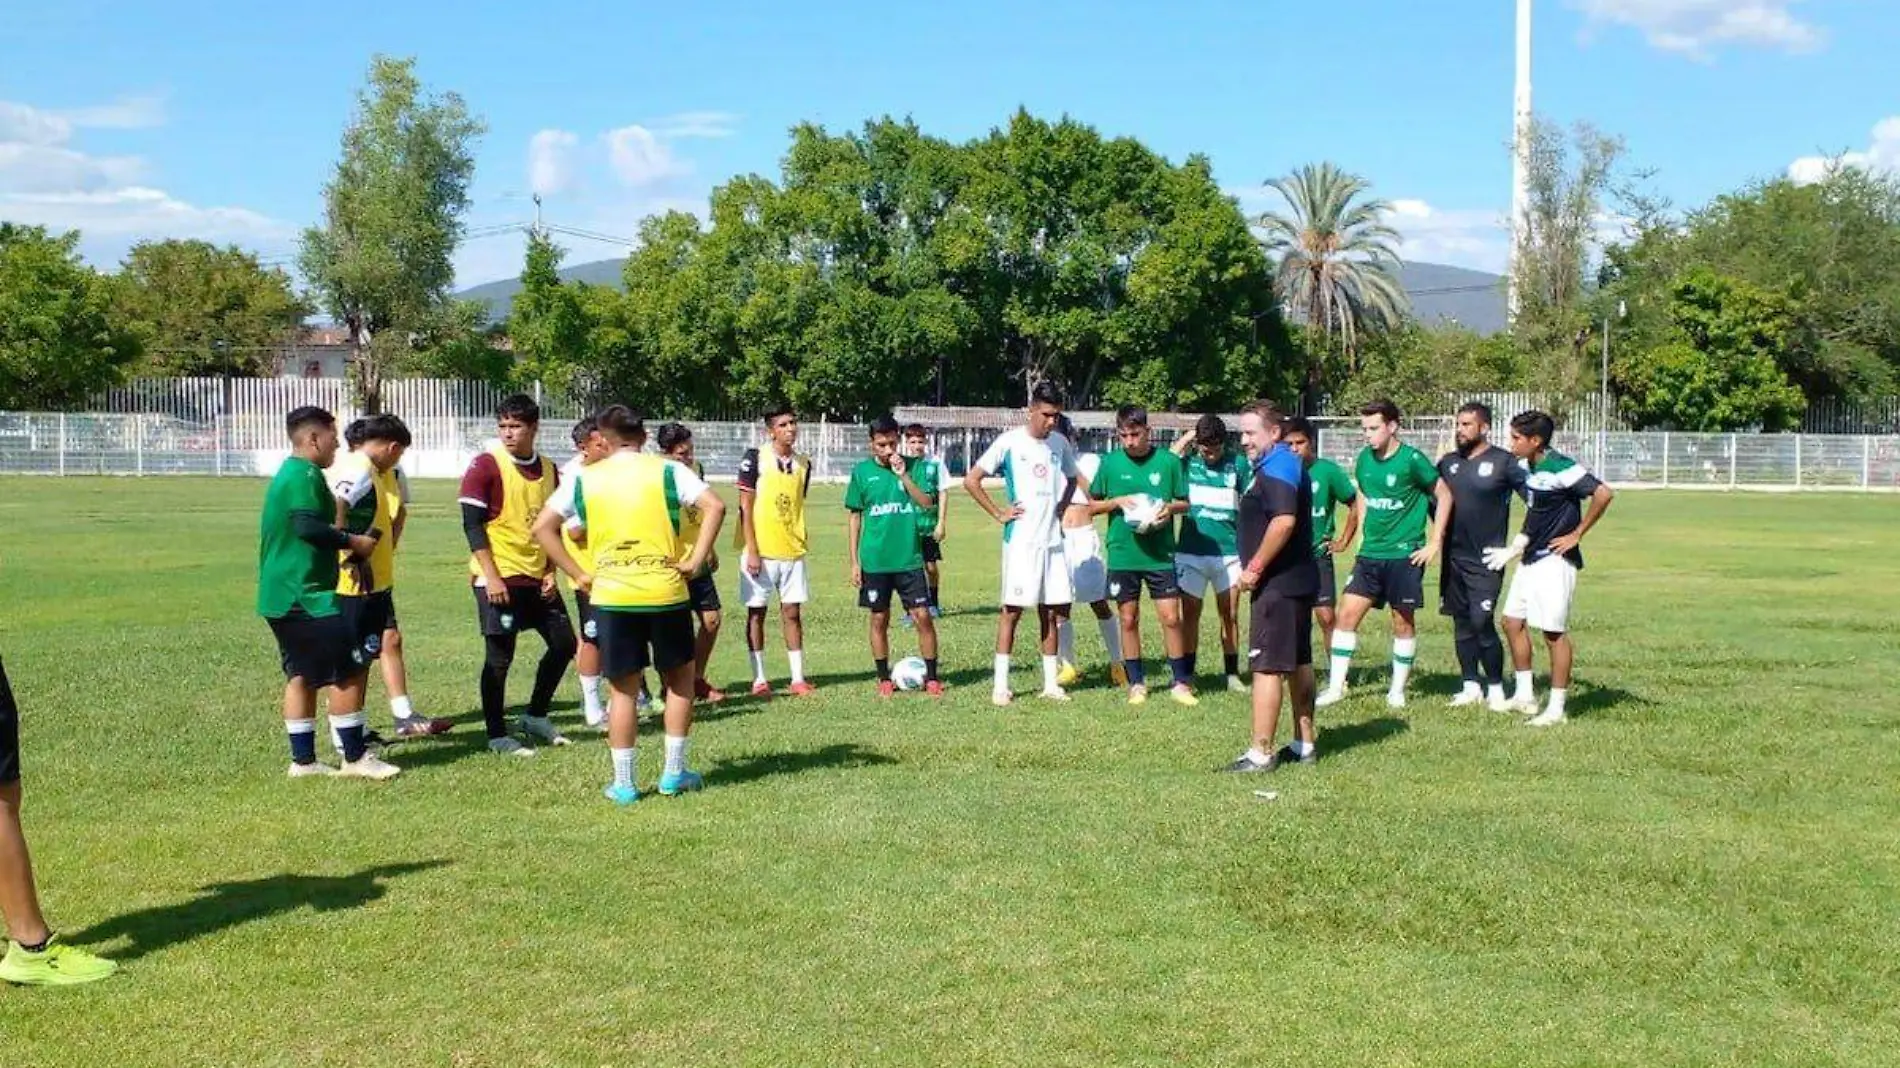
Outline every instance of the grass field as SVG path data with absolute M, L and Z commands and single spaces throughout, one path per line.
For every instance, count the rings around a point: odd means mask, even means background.
M 1893 498 L 1625 493 L 1586 547 L 1570 725 L 1537 733 L 1502 715 L 1444 708 L 1456 674 L 1447 626 L 1425 622 L 1412 707 L 1394 717 L 1375 680 L 1322 718 L 1322 763 L 1241 781 L 1211 773 L 1247 741 L 1241 699 L 1212 693 L 1192 712 L 1155 700 L 1137 714 L 1104 686 L 1093 627 L 1078 636 L 1094 672 L 1071 706 L 987 704 L 996 540 L 960 501 L 943 620 L 949 700 L 878 702 L 845 570 L 837 491 L 819 490 L 808 655 L 821 691 L 806 701 L 734 702 L 702 717 L 693 752 L 707 791 L 618 810 L 599 797 L 609 761 L 597 737 L 520 762 L 486 754 L 474 699 L 479 656 L 450 485 L 427 483 L 400 563 L 399 600 L 419 708 L 461 720 L 453 734 L 391 749 L 406 773 L 393 784 L 285 780 L 275 649 L 252 604 L 257 481 L 0 481 L 0 647 L 24 708 L 28 828 L 50 917 L 69 937 L 126 963 L 114 981 L 67 991 L 0 988 L 0 1050 L 9 1068 L 44 1065 L 1530 1065 L 1893 1064 L 1900 1051 L 1900 841 L 1894 818 L 1900 756 Z M 717 681 L 744 677 L 743 641 L 731 626 L 714 667 Z M 1368 625 L 1360 665 L 1383 675 L 1384 624 Z M 646 733 L 640 780 L 657 776 L 657 734 Z M 1029 689 L 1033 660 L 1022 643 L 1017 689 Z M 388 723 L 379 681 L 372 689 L 373 724 Z

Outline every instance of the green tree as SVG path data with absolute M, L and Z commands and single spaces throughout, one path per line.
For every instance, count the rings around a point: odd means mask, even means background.
M 1596 318 L 1592 302 L 1592 264 L 1600 249 L 1599 231 L 1606 201 L 1617 183 L 1624 146 L 1619 139 L 1602 134 L 1587 123 L 1578 123 L 1568 135 L 1559 127 L 1540 118 L 1531 122 L 1527 152 L 1528 204 L 1510 271 L 1515 301 L 1511 330 L 1545 388 L 1571 397 L 1587 392 L 1595 363 L 1589 359 Z
M 523 380 L 538 380 L 555 389 L 566 390 L 574 378 L 596 362 L 588 350 L 590 328 L 579 284 L 564 284 L 558 272 L 565 253 L 539 230 L 530 233 L 521 277 L 522 287 L 513 302 L 507 328 Z
M 1788 300 L 1752 285 L 1699 267 L 1688 271 L 1671 292 L 1672 336 L 1661 345 L 1619 359 L 1615 370 L 1624 409 L 1639 426 L 1694 431 L 1721 431 L 1757 428 L 1780 431 L 1796 424 L 1806 400 L 1777 365 L 1777 354 L 1786 348 L 1796 323 Z
M 58 410 L 79 402 L 119 380 L 141 355 L 138 337 L 118 323 L 112 312 L 108 283 L 83 263 L 77 252 L 78 232 L 52 236 L 44 229 L 0 222 L 0 410 Z
M 379 402 L 385 354 L 404 347 L 374 344 L 379 332 L 409 333 L 434 323 L 454 279 L 450 259 L 460 239 L 474 163 L 471 145 L 484 129 L 455 93 L 425 98 L 411 60 L 378 56 L 374 58 L 354 115 L 343 136 L 341 159 L 324 191 L 325 223 L 304 231 L 300 266 L 328 313 L 347 327 L 353 351 L 352 362 L 364 403 L 373 409 Z
M 119 320 L 143 337 L 146 357 L 142 370 L 149 374 L 186 376 L 209 375 L 253 376 L 275 372 L 270 363 L 277 347 L 293 340 L 312 308 L 294 292 L 289 276 L 282 269 L 262 267 L 254 255 L 234 246 L 221 247 L 197 240 L 145 241 L 133 247 L 113 283 L 114 307 Z
M 1362 403 L 1377 398 L 1390 398 L 1406 412 L 1447 412 L 1469 394 L 1524 388 L 1527 383 L 1526 359 L 1507 334 L 1481 335 L 1460 326 L 1428 327 L 1410 320 L 1399 327 L 1374 335 L 1366 345 L 1356 373 L 1340 379 L 1344 382 L 1337 395 L 1337 410 L 1353 411 Z
M 381 334 L 375 343 L 392 345 L 392 351 L 379 355 L 382 365 L 392 371 L 424 377 L 478 380 L 503 389 L 533 379 L 519 373 L 515 354 L 505 345 L 506 331 L 487 323 L 488 308 L 478 301 L 450 300 L 439 306 L 428 320 L 401 334 Z

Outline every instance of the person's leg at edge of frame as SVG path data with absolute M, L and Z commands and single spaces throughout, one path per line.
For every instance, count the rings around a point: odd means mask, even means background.
M 5 922 L 7 941 L 4 957 L 0 957 L 0 981 L 26 985 L 74 985 L 103 979 L 117 972 L 117 963 L 60 942 L 42 913 L 20 815 L 23 793 L 19 780 L 0 783 L 0 916 Z

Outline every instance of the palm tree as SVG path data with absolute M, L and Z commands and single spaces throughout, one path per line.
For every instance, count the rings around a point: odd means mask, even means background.
M 1338 341 L 1353 371 L 1360 338 L 1367 330 L 1397 325 L 1409 311 L 1409 301 L 1398 280 L 1399 258 L 1393 247 L 1401 236 L 1382 220 L 1391 207 L 1385 200 L 1361 197 L 1370 189 L 1367 182 L 1329 162 L 1302 166 L 1290 175 L 1264 183 L 1283 196 L 1291 209 L 1290 215 L 1266 211 L 1254 221 L 1264 232 L 1263 244 L 1270 257 L 1277 260 L 1276 285 L 1283 303 L 1331 344 Z M 1309 395 L 1317 391 L 1321 369 L 1316 359 L 1308 373 Z

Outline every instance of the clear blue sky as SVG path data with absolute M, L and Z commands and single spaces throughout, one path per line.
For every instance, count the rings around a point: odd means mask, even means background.
M 141 236 L 207 236 L 282 257 L 319 210 L 319 196 L 368 58 L 375 50 L 417 56 L 426 83 L 459 92 L 490 127 L 480 146 L 473 225 L 528 218 L 531 183 L 546 189 L 550 221 L 629 236 L 643 213 L 663 206 L 701 207 L 711 187 L 738 172 L 775 174 L 789 125 L 808 118 L 839 129 L 885 113 L 911 116 L 933 134 L 978 136 L 1021 105 L 1046 116 L 1066 112 L 1110 134 L 1136 136 L 1171 158 L 1207 153 L 1221 181 L 1257 211 L 1259 182 L 1303 162 L 1330 159 L 1362 174 L 1395 203 L 1410 257 L 1497 269 L 1505 246 L 1498 223 L 1508 204 L 1514 0 L 1108 3 L 972 0 L 961 5 L 713 3 L 700 10 L 631 3 L 574 15 L 421 0 L 294 5 L 17 0 L 0 17 L 0 216 L 84 229 L 88 256 L 108 265 Z M 1536 108 L 1559 121 L 1588 119 L 1628 140 L 1631 164 L 1655 170 L 1655 187 L 1687 205 L 1822 152 L 1858 151 L 1875 165 L 1900 166 L 1899 99 L 1890 52 L 1900 37 L 1900 4 L 1867 0 L 1537 0 Z M 466 283 L 517 271 L 518 238 L 472 241 L 457 262 Z M 614 246 L 573 242 L 570 263 L 621 254 Z

